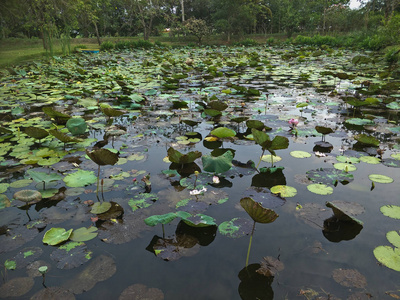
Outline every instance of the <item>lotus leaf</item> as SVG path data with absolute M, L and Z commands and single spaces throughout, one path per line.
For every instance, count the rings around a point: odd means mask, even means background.
M 106 212 L 111 209 L 112 204 L 109 202 L 96 202 L 92 207 L 92 208 L 90 212 L 94 214 L 102 214 Z
M 346 172 L 351 172 L 356 170 L 358 168 L 352 164 L 344 163 L 336 163 L 333 165 L 335 169 L 340 170 Z
M 7 208 L 5 207 L 10 207 L 11 205 L 11 203 L 6 195 L 2 194 L 0 194 L 0 209 Z
M 308 152 L 302 151 L 296 150 L 298 151 L 291 151 L 290 154 L 292 157 L 299 158 L 307 158 L 311 157 L 311 154 Z
M 202 157 L 203 169 L 204 171 L 214 173 L 222 173 L 228 171 L 233 165 L 232 166 L 233 155 L 231 151 L 228 151 L 224 153 L 224 154 L 217 157 L 213 157 L 212 155 L 205 155 Z
M 250 235 L 252 231 L 253 224 L 254 223 L 249 220 L 244 218 L 233 218 L 232 220 L 221 223 L 218 227 L 220 234 L 224 235 L 231 238 L 239 238 L 248 235 Z
M 6 260 L 4 263 L 4 267 L 8 270 L 15 270 L 17 266 L 16 261 L 12 260 Z
M 31 263 L 37 259 L 42 255 L 43 251 L 41 248 L 37 247 L 29 247 L 23 249 L 18 252 L 18 254 L 13 257 L 13 261 L 15 262 L 18 269 L 23 268 L 24 268 Z
M 219 138 L 228 138 L 233 137 L 237 134 L 236 133 L 234 130 L 224 127 L 219 127 L 209 132 L 213 135 Z
M 204 110 L 204 112 L 205 114 L 210 116 L 213 117 L 221 116 L 222 114 L 222 112 L 218 110 L 212 109 L 207 108 L 207 109 Z
M 97 178 L 93 171 L 89 171 L 78 169 L 76 172 L 68 174 L 68 175 L 64 177 L 63 181 L 65 182 L 67 186 L 72 187 L 82 187 L 96 182 Z
M 188 225 L 194 227 L 203 227 L 214 226 L 216 225 L 215 220 L 215 219 L 209 216 L 202 214 L 191 215 L 191 214 L 184 216 L 182 213 L 177 216 L 181 217 L 184 222 Z
M 361 143 L 361 144 L 373 146 L 379 146 L 380 143 L 378 139 L 372 136 L 371 136 L 364 134 L 359 134 L 355 136 L 354 135 L 354 139 Z
M 49 133 L 55 137 L 59 140 L 64 143 L 77 143 L 82 141 L 81 139 L 69 136 L 59 131 L 55 130 L 49 130 Z
M 101 103 L 100 106 L 101 111 L 107 116 L 110 117 L 117 117 L 122 115 L 126 113 L 123 111 L 118 110 L 105 103 Z
M 36 139 L 42 139 L 48 136 L 49 134 L 50 133 L 46 130 L 38 127 L 29 126 L 24 129 L 24 132 L 29 136 Z
M 67 241 L 72 233 L 73 229 L 71 229 L 67 231 L 63 228 L 57 228 L 53 227 L 45 233 L 43 239 L 43 243 L 45 243 L 51 245 L 56 245 L 65 241 Z
M 34 181 L 39 182 L 43 182 L 48 183 L 52 181 L 57 181 L 62 179 L 62 176 L 56 173 L 52 173 L 50 174 L 45 172 L 41 172 L 32 170 L 27 170 L 27 172 Z
M 371 181 L 379 183 L 392 183 L 393 181 L 394 180 L 390 177 L 385 175 L 377 174 L 371 174 L 368 176 Z
M 270 188 L 271 192 L 275 194 L 279 194 L 280 196 L 285 198 L 288 197 L 293 197 L 297 194 L 297 190 L 293 187 L 284 185 L 276 185 Z
M 208 107 L 215 110 L 221 111 L 225 110 L 228 106 L 227 104 L 223 102 L 218 100 L 213 100 L 215 101 L 211 101 L 208 103 Z
M 400 160 L 396 159 L 388 158 L 389 159 L 384 159 L 382 162 L 382 164 L 388 167 L 399 168 L 400 168 Z
M 18 180 L 10 183 L 10 187 L 13 188 L 21 188 L 29 186 L 32 182 L 32 180 L 28 179 L 20 179 L 22 180 Z
M 19 297 L 23 296 L 24 295 L 30 291 L 34 285 L 34 279 L 30 277 L 17 277 L 19 278 L 14 278 L 9 280 L 0 287 L 0 294 L 2 298 Z
M 83 118 L 79 118 L 72 118 L 67 121 L 66 126 L 71 134 L 75 136 L 76 135 L 80 135 L 84 134 L 87 128 L 87 124 L 85 120 Z
M 158 200 L 158 196 L 156 194 L 148 193 L 144 193 L 142 194 L 136 195 L 131 199 L 128 202 L 128 203 L 131 207 L 133 211 L 136 211 L 138 209 L 145 208 L 150 206 L 155 202 Z
M 89 260 L 92 256 L 92 252 L 87 249 L 86 245 L 82 242 L 78 242 L 74 241 L 61 246 L 50 254 L 51 259 L 57 262 L 57 268 L 62 269 L 70 269 L 78 267 Z
M 269 155 L 263 155 L 261 158 L 262 161 L 270 163 L 278 162 L 282 160 L 282 157 L 278 156 L 276 156 L 271 154 Z
M 334 185 L 338 183 L 339 182 L 343 184 L 346 184 L 354 180 L 354 176 L 350 173 L 340 170 L 333 168 L 319 168 L 321 169 L 311 170 L 306 172 L 308 178 L 312 181 L 317 183 L 321 183 L 329 185 Z
M 258 130 L 261 130 L 265 128 L 265 124 L 262 121 L 258 120 L 247 120 L 246 122 L 246 126 L 251 129 L 254 128 Z
M 400 160 L 400 153 L 393 153 L 392 152 L 391 157 L 395 159 Z
M 169 223 L 177 217 L 176 213 L 171 213 L 173 212 L 161 215 L 154 215 L 145 219 L 144 221 L 146 224 L 147 225 L 151 226 L 155 226 L 158 224 L 167 224 Z
M 331 202 L 326 202 L 326 206 L 332 209 L 335 216 L 337 220 L 347 222 L 353 222 L 359 225 L 363 226 L 363 222 L 355 218 L 351 215 L 351 210 L 348 210 L 349 205 L 345 202 L 335 202 L 337 203 Z
M 317 132 L 322 134 L 324 135 L 329 134 L 334 132 L 334 130 L 328 127 L 322 126 L 315 126 L 315 128 Z
M 72 300 L 76 299 L 73 293 L 67 289 L 66 288 L 58 287 L 47 287 L 39 291 L 30 298 L 32 300 L 53 299 Z
M 378 261 L 387 267 L 396 271 L 400 271 L 400 248 L 393 248 L 389 246 L 378 246 L 373 251 L 374 255 Z
M 338 283 L 343 286 L 348 287 L 360 288 L 364 288 L 367 286 L 367 282 L 365 277 L 360 273 L 356 270 L 350 269 L 334 269 L 332 273 L 333 279 Z
M 371 156 L 361 156 L 360 159 L 360 161 L 370 164 L 379 164 L 381 161 L 381 159 L 377 157 Z
M 167 152 L 168 153 L 168 157 L 171 162 L 179 164 L 189 164 L 194 162 L 194 161 L 202 156 L 202 153 L 198 151 L 193 151 L 186 153 L 188 154 L 183 154 L 176 150 L 171 147 L 170 147 Z
M 277 214 L 271 209 L 263 207 L 260 203 L 256 202 L 251 198 L 249 197 L 245 197 L 240 200 L 240 204 L 254 221 L 260 223 L 269 223 L 274 222 L 279 215 Z
M 115 165 L 118 161 L 119 157 L 119 153 L 116 153 L 108 149 L 100 148 L 102 149 L 97 149 L 90 151 L 86 150 L 86 152 L 90 159 L 98 165 L 100 166 L 103 165 Z
M 345 123 L 353 125 L 357 125 L 361 126 L 368 125 L 373 125 L 374 123 L 374 122 L 368 119 L 353 118 L 345 120 Z
M 380 208 L 380 211 L 386 216 L 396 219 L 400 219 L 400 206 L 392 205 L 385 205 Z
M 321 195 L 328 195 L 333 193 L 333 188 L 324 184 L 320 183 L 314 183 L 316 184 L 311 184 L 307 186 L 307 188 L 310 192 Z
M 155 288 L 149 288 L 146 286 L 142 284 L 135 284 L 130 286 L 125 289 L 124 290 L 119 297 L 119 300 L 143 299 L 162 300 L 164 300 L 164 296 L 163 292 L 159 289 Z
M 355 157 L 341 156 L 337 156 L 336 159 L 340 162 L 346 163 L 355 164 L 360 162 L 360 159 Z
M 389 242 L 393 245 L 398 248 L 400 248 L 400 236 L 398 232 L 396 231 L 391 231 L 387 233 L 386 236 Z
M 93 227 L 85 228 L 87 227 L 82 227 L 73 231 L 70 237 L 71 240 L 75 242 L 83 242 L 88 241 L 95 238 L 98 234 L 97 231 L 98 229 L 97 228 L 92 226 Z
M 200 246 L 198 244 L 198 239 L 190 235 L 178 235 L 171 239 L 164 239 L 155 237 L 156 240 L 152 248 L 156 256 L 167 261 L 175 261 L 179 259 L 184 256 L 191 256 L 195 254 L 199 251 Z

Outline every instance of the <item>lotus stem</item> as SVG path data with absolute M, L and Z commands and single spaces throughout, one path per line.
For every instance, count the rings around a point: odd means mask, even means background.
M 258 164 L 257 164 L 256 168 L 258 171 L 258 168 L 262 160 L 263 154 L 264 156 L 265 149 L 263 149 L 263 151 L 260 157 Z
M 165 238 L 165 233 L 164 224 L 162 224 L 163 238 L 164 240 Z
M 98 165 L 98 172 L 97 181 L 96 196 L 98 199 L 99 184 L 100 169 L 100 165 Z
M 247 269 L 249 258 L 250 252 L 252 241 L 254 231 L 256 223 L 254 220 L 252 231 L 250 238 L 248 249 L 246 261 L 246 267 Z

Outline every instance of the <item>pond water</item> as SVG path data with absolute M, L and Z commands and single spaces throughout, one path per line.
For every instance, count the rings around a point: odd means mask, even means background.
M 399 117 L 400 81 L 392 76 L 379 55 L 341 50 L 305 48 L 239 48 L 212 47 L 193 49 L 159 49 L 114 53 L 84 54 L 34 63 L 9 70 L 1 79 L 0 115 L 1 119 L 0 170 L 0 261 L 3 266 L 0 298 L 39 299 L 51 295 L 58 299 L 219 299 L 390 299 L 400 297 L 399 182 L 400 178 Z M 13 195 L 20 190 L 39 190 L 42 195 L 42 201 L 27 205 Z M 72 135 L 73 128 L 64 124 L 70 117 L 86 121 L 82 134 Z M 274 220 L 260 223 L 259 209 L 280 215 Z M 241 200 L 249 197 L 262 205 L 256 210 L 254 202 L 246 208 Z M 166 214 L 170 219 L 163 221 L 159 218 L 149 227 L 149 217 Z M 37 271 L 40 266 L 48 266 L 44 277 Z M 31 128 L 41 128 L 43 136 Z M 108 149 L 97 157 L 98 149 Z M 270 149 L 276 156 L 271 163 Z

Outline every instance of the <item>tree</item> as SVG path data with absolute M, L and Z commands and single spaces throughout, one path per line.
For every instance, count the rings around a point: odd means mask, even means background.
M 202 38 L 209 34 L 210 31 L 208 26 L 207 25 L 205 20 L 193 18 L 191 18 L 185 22 L 185 27 L 188 32 L 193 35 L 197 37 L 199 46 L 201 44 Z

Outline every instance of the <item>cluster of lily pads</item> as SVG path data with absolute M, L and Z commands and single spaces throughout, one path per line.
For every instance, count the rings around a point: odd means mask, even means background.
M 326 166 L 308 170 L 305 175 L 307 190 L 318 196 L 332 195 L 337 184 L 348 185 L 356 178 L 357 163 L 400 168 L 398 137 L 400 130 L 398 119 L 400 82 L 392 78 L 374 53 L 355 56 L 344 50 L 248 48 L 214 48 L 210 47 L 189 52 L 184 49 L 105 53 L 96 55 L 80 54 L 76 57 L 54 58 L 48 63 L 35 62 L 3 75 L 1 83 L 0 115 L 2 122 L 0 129 L 0 208 L 14 217 L 16 207 L 26 211 L 27 222 L 4 219 L 7 235 L 0 235 L 0 254 L 12 251 L 32 240 L 44 229 L 43 243 L 58 247 L 50 256 L 60 269 L 78 267 L 92 258 L 92 251 L 83 243 L 99 237 L 105 243 L 121 244 L 137 238 L 151 227 L 162 224 L 163 236 L 154 236 L 147 249 L 163 260 L 171 261 L 196 253 L 200 245 L 208 245 L 215 237 L 215 233 L 234 238 L 251 235 L 245 267 L 250 271 L 249 255 L 256 223 L 272 223 L 279 217 L 275 210 L 286 203 L 286 199 L 300 194 L 296 188 L 286 184 L 285 159 L 276 154 L 290 148 L 289 156 L 304 161 L 327 160 Z M 318 225 L 329 241 L 353 240 L 364 224 L 353 216 L 361 213 L 353 202 L 326 201 L 326 206 L 334 212 L 317 218 L 314 208 L 321 207 L 308 203 L 297 204 L 295 215 Z M 218 220 L 203 213 L 210 207 L 232 201 L 225 191 L 234 186 L 233 181 L 252 175 L 251 185 L 237 201 L 253 221 L 235 215 L 231 220 Z M 388 240 L 396 247 L 380 246 L 373 251 L 377 259 L 388 268 L 400 271 L 398 232 L 388 232 Z M 284 267 L 269 257 L 253 270 L 271 278 Z M 373 191 L 376 183 L 391 183 L 395 181 L 389 175 L 373 173 L 368 176 Z M 57 224 L 71 219 L 82 220 L 86 225 L 66 230 Z M 173 223 L 179 219 L 175 235 L 166 236 L 164 225 Z M 165 157 L 151 157 L 151 151 L 159 145 L 165 146 Z M 4 266 L 9 270 L 22 263 L 8 257 Z M 295 146 L 315 142 L 312 151 L 297 150 Z M 32 219 L 30 209 L 34 204 L 39 215 Z M 355 57 L 371 57 L 367 62 Z

